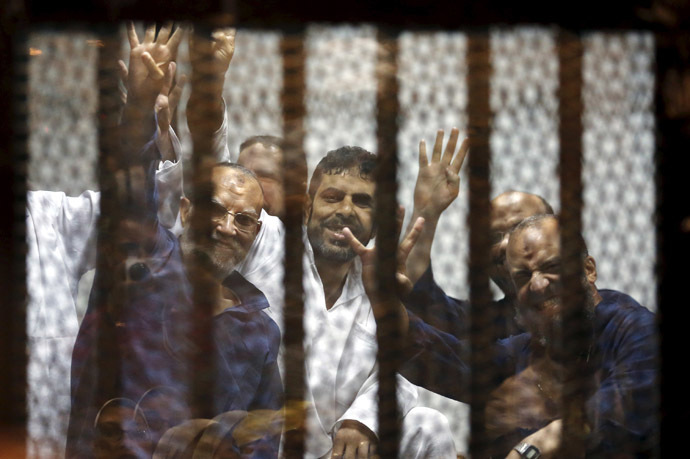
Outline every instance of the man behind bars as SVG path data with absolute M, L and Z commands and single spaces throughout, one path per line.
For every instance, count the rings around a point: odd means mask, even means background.
M 316 167 L 311 180 L 305 214 L 304 284 L 305 288 L 304 346 L 306 351 L 307 389 L 306 399 L 312 407 L 307 413 L 307 457 L 369 457 L 373 455 L 377 441 L 378 373 L 376 362 L 376 325 L 370 303 L 362 282 L 360 261 L 345 242 L 343 231 L 348 226 L 364 244 L 376 235 L 373 223 L 374 193 L 373 171 L 376 163 L 376 156 L 358 147 L 342 147 L 327 154 Z M 402 422 L 401 457 L 455 457 L 455 450 L 447 419 L 435 410 L 416 406 L 417 392 L 413 385 L 399 376 L 398 385 L 398 399 L 403 417 Z M 283 258 L 284 230 L 279 218 L 262 214 L 263 225 L 246 259 L 237 268 L 238 272 L 264 292 L 271 306 L 265 310 L 279 325 L 283 326 Z M 214 145 L 222 145 L 217 139 L 227 139 L 227 123 L 223 104 L 218 102 L 212 116 L 218 129 L 214 135 Z M 222 101 L 222 88 L 216 88 L 216 100 Z
M 460 148 L 461 154 L 453 160 L 452 154 L 458 139 L 459 131 L 452 129 L 446 148 L 442 152 L 444 132 L 438 131 L 431 158 L 429 162 L 425 141 L 420 142 L 419 171 L 414 193 L 414 208 L 410 224 L 411 226 L 419 216 L 425 219 L 424 227 L 407 261 L 407 273 L 414 286 L 412 293 L 404 300 L 408 309 L 439 329 L 460 336 L 466 336 L 469 319 L 469 302 L 448 297 L 444 295 L 434 296 L 429 294 L 440 290 L 435 281 L 431 263 L 431 250 L 440 216 L 457 197 L 459 190 L 459 167 L 468 149 L 468 141 L 463 142 Z M 491 202 L 490 236 L 491 240 L 491 264 L 489 276 L 505 295 L 502 299 L 492 302 L 490 311 L 485 312 L 492 315 L 491 329 L 485 331 L 497 339 L 506 338 L 524 331 L 516 316 L 516 293 L 505 263 L 505 255 L 509 231 L 526 218 L 540 214 L 553 214 L 553 209 L 545 199 L 538 195 L 517 191 L 507 191 L 495 197 Z
M 566 363 L 555 347 L 562 324 L 561 254 L 558 218 L 552 215 L 539 215 L 524 220 L 511 232 L 507 248 L 507 265 L 516 291 L 519 309 L 527 332 L 498 341 L 493 349 L 493 378 L 488 377 L 490 396 L 486 409 L 487 434 L 493 441 L 493 453 L 497 458 L 509 453 L 511 457 L 552 457 L 561 443 L 562 420 L 559 399 L 563 386 L 560 376 Z M 595 282 L 597 277 L 595 261 L 584 249 L 582 280 L 588 300 L 582 306 L 587 314 L 589 330 L 587 352 L 579 358 L 587 369 L 585 383 L 588 389 L 585 408 L 587 437 L 585 446 L 588 456 L 598 457 L 646 455 L 654 451 L 658 431 L 656 382 L 658 365 L 654 315 L 624 293 L 596 289 Z M 409 361 L 400 372 L 415 382 L 456 400 L 469 401 L 470 395 L 467 382 L 470 377 L 468 342 L 437 329 L 410 313 L 409 318 Z M 419 373 L 429 360 L 443 366 L 443 373 L 430 378 Z M 351 241 L 358 251 L 368 250 Z
M 375 184 L 372 180 L 377 157 L 359 147 L 342 147 L 327 154 L 315 168 L 309 187 L 305 216 L 306 223 L 304 264 L 305 308 L 305 331 L 304 344 L 307 355 L 307 400 L 313 407 L 307 414 L 307 457 L 370 457 L 374 452 L 376 443 L 378 374 L 376 362 L 376 325 L 370 301 L 363 284 L 360 260 L 344 240 L 346 227 L 365 245 L 375 234 L 373 218 Z M 454 446 L 446 419 L 437 411 L 416 406 L 416 388 L 405 380 L 398 378 L 398 398 L 402 419 L 401 457 L 455 457 Z M 253 257 L 249 257 L 239 269 L 266 294 L 272 305 L 271 314 L 282 314 L 282 274 L 280 257 Z M 258 246 L 279 246 L 283 243 L 278 220 L 267 218 L 262 232 L 257 239 Z
M 179 239 L 161 226 L 157 216 L 159 206 L 153 174 L 158 165 L 159 154 L 150 142 L 138 156 L 131 155 L 146 140 L 135 129 L 148 120 L 155 99 L 158 118 L 170 116 L 168 98 L 176 65 L 163 56 L 147 52 L 141 61 L 130 59 L 130 81 L 142 73 L 147 76 L 147 90 L 140 94 L 130 92 L 122 122 L 129 128 L 120 138 L 124 141 L 123 158 L 114 158 L 120 169 L 116 172 L 118 213 L 109 217 L 111 233 L 101 235 L 106 239 L 96 283 L 100 288 L 92 292 L 89 309 L 80 329 L 73 356 L 72 375 L 72 404 L 67 450 L 68 457 L 87 457 L 102 434 L 93 420 L 103 402 L 114 397 L 126 397 L 135 401 L 155 387 L 159 393 L 188 393 L 191 386 L 191 360 L 197 351 L 191 324 L 202 319 L 193 311 L 190 278 L 194 276 L 207 293 L 212 317 L 207 325 L 215 359 L 208 362 L 213 370 L 215 387 L 207 387 L 212 415 L 232 410 L 279 409 L 282 404 L 282 386 L 277 364 L 277 355 L 280 338 L 278 326 L 262 311 L 269 306 L 263 294 L 233 269 L 245 256 L 261 226 L 258 217 L 264 202 L 260 184 L 251 172 L 236 164 L 219 163 L 210 170 L 210 200 L 193 209 L 188 199 L 182 198 L 181 214 L 184 231 Z M 278 437 L 274 429 L 250 447 L 270 455 L 277 455 Z M 161 432 L 149 426 L 143 444 L 154 444 L 171 422 L 160 422 Z M 195 228 L 197 237 L 191 237 L 190 223 L 196 211 L 201 213 L 200 226 Z M 128 35 L 134 52 L 140 45 L 131 24 Z M 148 28 L 143 46 L 154 44 L 155 29 Z M 170 26 L 163 26 L 156 39 L 165 41 L 170 33 Z M 178 403 L 180 412 L 186 410 L 179 400 L 170 399 L 166 409 Z M 167 69 L 162 79 L 153 77 L 160 66 Z M 187 413 L 174 412 L 175 420 L 190 417 Z M 142 68 L 147 58 L 155 63 L 147 69 Z M 120 364 L 113 368 L 109 358 Z

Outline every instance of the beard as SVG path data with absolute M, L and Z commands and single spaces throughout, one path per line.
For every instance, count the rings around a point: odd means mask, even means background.
M 343 227 L 347 226 L 355 237 L 363 244 L 366 245 L 371 237 L 371 232 L 367 235 L 362 225 L 353 218 L 344 218 L 337 215 L 326 219 L 320 222 L 315 222 L 312 218 L 312 214 L 310 213 L 307 226 L 307 234 L 314 253 L 315 258 L 320 258 L 335 262 L 345 263 L 355 258 L 356 254 L 347 241 L 338 239 L 327 240 L 326 230 L 335 231 L 342 230 Z
M 522 316 L 533 338 L 537 340 L 542 347 L 552 349 L 559 339 L 564 338 L 563 306 L 561 296 L 557 296 L 546 300 L 539 305 L 538 310 L 533 309 Z M 587 334 L 589 340 L 593 332 L 594 318 L 595 311 L 594 296 L 590 290 L 591 287 L 584 278 L 583 287 L 585 290 L 584 319 L 586 324 L 578 324 L 578 328 Z M 569 328 L 569 335 L 574 330 Z M 567 327 L 573 327 L 568 324 Z
M 245 258 L 247 251 L 235 238 L 221 238 L 214 232 L 209 236 L 198 242 L 193 240 L 191 236 L 191 231 L 184 231 L 180 238 L 180 244 L 183 255 L 187 258 L 196 260 L 200 265 L 205 267 L 214 277 L 221 280 L 228 276 L 243 259 Z

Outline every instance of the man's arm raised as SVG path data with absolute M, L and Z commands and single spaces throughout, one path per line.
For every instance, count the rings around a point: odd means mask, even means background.
M 419 146 L 419 171 L 414 193 L 414 208 L 408 232 L 418 217 L 424 218 L 425 224 L 417 242 L 407 260 L 407 271 L 409 278 L 413 284 L 418 280 L 430 265 L 430 259 L 431 249 L 438 221 L 442 212 L 458 197 L 460 180 L 459 173 L 469 148 L 469 142 L 466 138 L 455 153 L 459 134 L 458 128 L 452 128 L 445 150 L 442 153 L 444 130 L 438 130 L 432 153 L 431 162 L 428 161 L 426 142 L 422 140 Z

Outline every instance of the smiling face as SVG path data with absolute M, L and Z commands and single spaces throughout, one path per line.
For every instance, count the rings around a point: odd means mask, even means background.
M 511 191 L 497 196 L 492 202 L 492 213 L 490 231 L 492 245 L 490 250 L 491 260 L 490 277 L 503 292 L 509 297 L 515 296 L 515 292 L 506 263 L 506 251 L 510 231 L 526 218 L 548 212 L 542 200 L 537 195 L 515 191 Z
M 507 264 L 517 293 L 517 297 L 524 324 L 530 333 L 544 345 L 552 343 L 562 319 L 562 307 L 561 296 L 562 292 L 561 275 L 560 239 L 557 219 L 553 217 L 538 221 L 535 225 L 520 229 L 511 235 L 507 249 Z M 587 256 L 584 261 L 583 282 L 588 290 L 588 308 L 593 310 L 596 291 L 594 284 L 596 280 L 596 267 L 592 256 Z
M 366 245 L 373 235 L 373 211 L 375 186 L 374 182 L 360 177 L 357 171 L 347 171 L 340 174 L 324 174 L 320 184 L 313 197 L 308 204 L 306 210 L 308 217 L 307 226 L 308 236 L 316 258 L 331 261 L 346 262 L 351 260 L 355 257 L 355 253 L 346 241 L 342 231 L 344 227 L 348 227 L 353 234 L 361 243 Z
M 212 180 L 215 187 L 208 215 L 208 221 L 198 243 L 193 242 L 190 229 L 191 215 L 191 203 L 184 197 L 181 203 L 181 218 L 185 230 L 180 239 L 183 254 L 197 253 L 205 255 L 210 262 L 215 276 L 223 279 L 244 259 L 260 228 L 260 223 L 255 225 L 242 225 L 246 221 L 258 221 L 263 203 L 262 191 L 256 180 L 240 171 L 229 167 L 217 166 L 212 170 Z M 227 210 L 224 214 L 221 209 Z

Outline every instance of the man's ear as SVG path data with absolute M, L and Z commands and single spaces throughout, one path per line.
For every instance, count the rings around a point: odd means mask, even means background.
M 584 261 L 584 265 L 585 275 L 589 283 L 593 285 L 596 282 L 597 278 L 596 262 L 592 256 L 587 256 Z
M 190 200 L 183 196 L 180 199 L 180 214 L 181 222 L 183 227 L 186 225 L 187 221 L 190 216 L 192 206 Z

